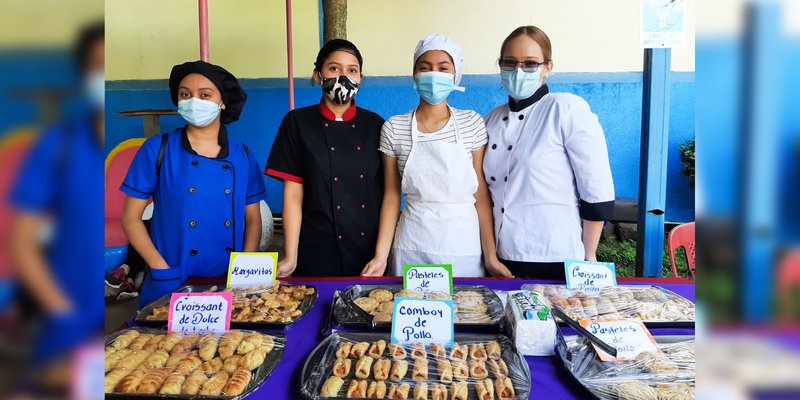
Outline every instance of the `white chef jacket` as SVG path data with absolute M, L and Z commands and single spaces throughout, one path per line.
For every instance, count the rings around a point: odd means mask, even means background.
M 483 168 L 492 199 L 498 258 L 507 260 L 526 262 L 562 262 L 567 259 L 583 259 L 585 254 L 582 239 L 582 219 L 601 221 L 612 218 L 615 197 L 605 138 L 597 117 L 583 98 L 567 93 L 550 93 L 544 84 L 532 97 L 513 104 L 504 104 L 494 109 L 485 119 L 489 138 Z

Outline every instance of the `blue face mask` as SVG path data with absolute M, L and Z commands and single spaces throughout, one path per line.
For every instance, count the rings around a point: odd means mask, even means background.
M 455 88 L 454 81 L 454 75 L 441 72 L 435 72 L 434 71 L 417 73 L 414 77 L 415 79 L 414 88 L 423 100 L 432 105 L 436 105 L 444 101 Z
M 532 96 L 541 85 L 541 67 L 534 72 L 525 72 L 520 68 L 510 71 L 501 70 L 501 83 L 503 87 L 507 92 L 510 97 L 516 100 L 521 100 Z
M 84 84 L 84 92 L 87 98 L 96 109 L 100 110 L 104 109 L 105 85 L 104 75 L 103 71 L 90 73 L 85 79 Z
M 221 106 L 211 101 L 199 99 L 200 98 L 194 98 L 178 101 L 178 113 L 190 124 L 199 127 L 204 127 L 210 124 L 219 114 L 221 110 Z

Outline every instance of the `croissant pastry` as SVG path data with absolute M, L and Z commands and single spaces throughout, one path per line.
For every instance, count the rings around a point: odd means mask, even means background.
M 198 341 L 199 351 L 199 356 L 203 361 L 207 361 L 212 359 L 216 353 L 219 340 L 216 336 L 210 333 L 205 333 L 207 334 L 202 335 Z
M 262 345 L 261 343 L 260 350 L 262 351 L 266 354 L 270 353 L 273 350 L 274 346 L 274 341 L 272 337 L 266 335 L 262 335 L 263 340 L 262 341 Z
M 338 397 L 338 394 L 344 382 L 341 378 L 334 376 L 330 376 L 326 381 L 323 386 L 320 392 L 320 397 Z
M 131 330 L 117 337 L 111 345 L 112 348 L 119 350 L 123 349 L 128 348 L 131 343 L 133 339 L 140 335 L 140 332 L 133 330 Z
M 405 358 L 407 354 L 405 348 L 401 345 L 394 343 L 390 343 L 389 345 L 388 343 L 389 352 L 392 358 L 396 360 L 401 360 Z
M 224 361 L 219 357 L 215 357 L 210 360 L 203 362 L 200 368 L 207 375 L 212 375 L 218 372 L 222 369 Z
M 502 378 L 498 378 L 496 381 L 496 395 L 499 400 L 513 400 L 515 396 L 515 392 L 511 380 L 507 377 Z
M 160 343 L 164 340 L 165 336 L 166 335 L 160 334 L 156 335 L 152 335 L 154 336 L 148 340 L 146 344 L 143 347 L 144 350 L 155 350 L 159 349 L 159 347 Z
M 113 392 L 114 389 L 120 381 L 122 379 L 132 371 L 125 369 L 114 369 L 105 376 L 104 381 L 104 387 L 105 393 Z
M 191 351 L 197 343 L 199 336 L 193 333 L 184 336 L 172 349 L 171 354 L 180 353 L 187 353 Z
M 240 367 L 240 363 L 242 363 L 243 356 L 234 354 L 224 360 L 222 370 L 228 373 L 228 374 L 232 374 L 237 369 Z
M 410 385 L 408 383 L 404 383 L 399 385 L 395 384 L 391 384 L 388 395 L 388 399 L 408 399 L 410 389 Z
M 132 353 L 132 350 L 126 349 L 118 350 L 111 354 L 106 356 L 104 361 L 105 371 L 106 372 L 110 371 L 115 368 L 116 364 L 122 359 L 126 357 Z
M 231 376 L 224 388 L 223 393 L 229 396 L 234 396 L 242 394 L 246 388 L 252 378 L 252 374 L 250 370 L 241 368 L 235 371 Z
M 386 385 L 384 381 L 371 381 L 369 385 L 367 392 L 367 398 L 372 399 L 383 399 L 386 395 L 387 390 Z
M 466 382 L 454 382 L 451 387 L 451 400 L 468 400 L 468 387 Z
M 447 354 L 446 350 L 444 346 L 440 344 L 433 343 L 429 345 L 429 351 L 434 359 L 443 359 L 447 358 Z
M 369 343 L 365 342 L 360 342 L 353 345 L 352 346 L 350 352 L 350 358 L 356 359 L 360 359 L 367 351 L 369 347 Z
M 150 354 L 150 352 L 145 350 L 133 350 L 129 355 L 121 359 L 114 367 L 115 368 L 127 369 L 132 370 L 145 360 Z
M 373 375 L 374 379 L 382 381 L 388 379 L 388 374 L 389 376 L 391 366 L 391 362 L 387 359 L 379 359 L 374 362 L 373 369 Z
M 446 383 L 451 383 L 453 379 L 453 369 L 451 364 L 449 360 L 443 359 L 445 360 L 439 360 L 437 364 L 437 368 L 439 376 L 439 381 Z
M 466 362 L 459 360 L 453 360 L 452 362 L 453 372 L 453 376 L 456 380 L 461 381 L 466 381 L 469 377 L 469 370 L 467 366 Z
M 367 382 L 364 380 L 352 380 L 348 388 L 346 396 L 348 398 L 366 398 L 367 394 Z
M 470 375 L 474 378 L 479 379 L 483 379 L 488 377 L 488 370 L 486 369 L 486 365 L 485 361 L 478 359 L 470 360 Z
M 386 341 L 384 340 L 379 340 L 375 342 L 374 342 L 369 349 L 368 353 L 371 357 L 376 358 L 376 359 L 381 357 L 386 348 Z
M 409 347 L 411 352 L 411 356 L 412 358 L 421 359 L 426 359 L 427 357 L 427 353 L 425 349 L 425 344 L 421 343 L 411 343 Z
M 199 392 L 202 386 L 209 378 L 200 370 L 196 370 L 186 378 L 181 389 L 181 394 L 197 395 Z
M 487 354 L 485 346 L 481 343 L 480 343 L 472 345 L 470 351 L 470 358 L 476 360 L 486 360 L 487 358 Z
M 390 376 L 392 381 L 400 382 L 405 376 L 407 372 L 408 368 L 408 362 L 404 360 L 400 360 L 395 362 L 392 367 Z
M 149 370 L 142 380 L 137 390 L 137 393 L 150 394 L 156 394 L 172 371 L 170 368 L 157 368 Z
M 181 393 L 181 388 L 186 379 L 186 376 L 180 373 L 176 372 L 172 372 L 167 378 L 159 391 L 159 394 L 173 394 L 173 395 Z
M 170 332 L 165 335 L 163 340 L 159 344 L 159 348 L 160 348 L 168 352 L 171 352 L 177 343 L 181 341 L 183 337 L 180 333 L 176 332 Z
M 475 384 L 477 396 L 478 396 L 478 400 L 494 400 L 494 390 L 491 379 L 487 379 L 485 380 L 479 381 Z
M 508 368 L 504 360 L 501 359 L 497 360 L 489 360 L 489 367 L 493 375 L 497 378 L 504 377 L 508 376 L 509 372 Z
M 226 332 L 221 338 L 218 343 L 218 350 L 220 357 L 224 360 L 234 354 L 237 348 L 241 342 L 244 336 L 242 332 L 237 330 Z
M 336 358 L 338 359 L 347 358 L 349 355 L 352 347 L 352 343 L 348 342 L 343 342 L 339 344 L 339 345 L 336 352 Z
M 195 350 L 185 358 L 179 361 L 177 366 L 176 371 L 180 372 L 186 375 L 190 374 L 193 371 L 201 367 L 203 362 Z
M 242 355 L 243 355 L 260 347 L 263 340 L 263 336 L 259 333 L 254 333 L 249 335 L 242 340 L 237 348 L 236 353 Z
M 166 367 L 170 367 L 173 368 L 177 367 L 182 360 L 188 357 L 191 353 L 187 352 L 184 352 L 180 353 L 174 353 L 170 355 L 165 364 Z
M 144 368 L 149 369 L 160 368 L 164 367 L 166 363 L 169 358 L 169 354 L 164 350 L 154 350 L 140 365 Z
M 414 400 L 427 400 L 428 396 L 428 384 L 425 382 L 418 382 L 414 389 Z
M 199 393 L 201 395 L 207 396 L 214 395 L 219 395 L 228 380 L 230 375 L 225 371 L 220 371 L 214 375 L 207 380 L 202 386 Z
M 333 370 L 333 375 L 342 378 L 348 377 L 350 371 L 352 360 L 348 359 L 337 359 L 334 365 Z
M 428 359 L 417 359 L 415 363 L 414 368 L 412 374 L 412 380 L 419 381 L 427 381 L 428 377 Z
M 146 333 L 142 333 L 135 338 L 129 343 L 131 344 L 127 347 L 133 350 L 142 350 L 145 345 L 146 345 L 150 340 L 156 336 L 154 334 Z
M 253 370 L 257 369 L 261 365 L 262 365 L 266 357 L 266 352 L 260 350 L 254 350 L 240 357 L 241 357 L 238 362 L 239 367 L 245 368 L 249 370 Z
M 455 360 L 456 359 L 466 361 L 468 354 L 468 345 L 460 345 L 455 342 L 451 350 L 450 358 Z
M 448 391 L 446 386 L 442 384 L 438 383 L 433 383 L 431 386 L 431 400 L 448 400 Z
M 355 377 L 361 379 L 365 379 L 369 377 L 371 366 L 372 366 L 373 358 L 366 356 L 362 356 L 357 362 L 355 368 Z
M 147 371 L 143 369 L 136 369 L 121 379 L 115 388 L 115 392 L 126 393 L 135 393 L 142 380 L 147 373 Z
M 490 341 L 486 347 L 486 351 L 488 354 L 489 359 L 496 360 L 497 360 L 501 359 L 502 353 L 501 347 L 500 347 L 499 343 L 495 341 Z

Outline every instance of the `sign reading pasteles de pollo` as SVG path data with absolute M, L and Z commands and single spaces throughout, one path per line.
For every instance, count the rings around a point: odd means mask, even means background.
M 203 292 L 199 293 L 172 293 L 170 304 L 168 322 L 168 331 L 177 332 L 184 334 L 195 333 L 199 334 L 208 332 L 223 333 L 229 330 L 231 317 L 232 292 Z
M 433 300 L 396 297 L 394 301 L 394 310 L 392 323 L 391 340 L 394 343 L 452 343 L 454 338 L 454 308 L 452 300 Z

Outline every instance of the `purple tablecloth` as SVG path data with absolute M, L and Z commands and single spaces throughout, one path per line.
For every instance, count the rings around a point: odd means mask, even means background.
M 299 399 L 300 374 L 305 358 L 323 338 L 321 333 L 329 313 L 334 291 L 357 283 L 372 284 L 402 284 L 397 278 L 361 280 L 321 280 L 293 278 L 290 283 L 314 285 L 318 289 L 319 297 L 313 308 L 304 316 L 285 331 L 287 343 L 283 357 L 278 366 L 259 389 L 247 399 Z M 564 367 L 558 355 L 551 357 L 526 357 L 532 377 L 532 386 L 531 397 L 553 399 L 592 398 L 591 394 L 582 387 Z M 454 285 L 470 285 L 481 284 L 496 290 L 518 290 L 522 284 L 542 282 L 543 281 L 485 279 L 455 279 Z M 694 284 L 664 284 L 648 280 L 644 282 L 620 282 L 624 284 L 656 284 L 694 301 Z M 694 329 L 655 329 L 651 332 L 655 335 L 694 334 Z

